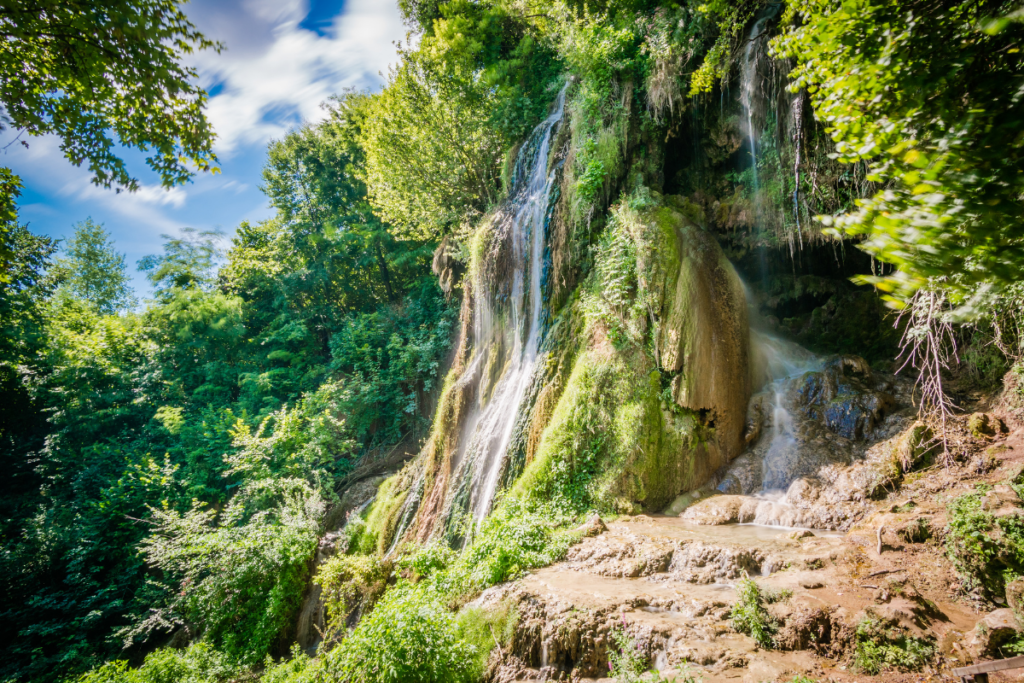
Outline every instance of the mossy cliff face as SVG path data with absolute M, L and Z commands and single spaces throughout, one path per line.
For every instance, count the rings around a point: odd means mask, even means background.
M 661 369 L 672 376 L 671 391 L 676 404 L 698 415 L 703 425 L 715 432 L 710 457 L 713 470 L 740 454 L 745 412 L 750 395 L 749 334 L 746 299 L 743 285 L 731 264 L 726 258 L 714 237 L 683 216 L 686 205 L 677 201 L 655 212 L 661 243 L 656 250 L 660 267 L 657 272 L 663 283 L 661 291 L 661 318 L 656 340 Z
M 743 285 L 713 236 L 698 226 L 699 214 L 680 197 L 663 197 L 646 189 L 612 207 L 588 277 L 578 286 L 546 329 L 544 349 L 528 399 L 522 404 L 502 483 L 514 496 L 561 500 L 577 507 L 621 511 L 660 510 L 682 491 L 698 487 L 742 450 L 743 419 L 750 394 L 749 341 Z M 433 434 L 417 460 L 383 486 L 367 523 L 385 553 L 399 537 L 420 541 L 448 535 L 461 510 L 456 478 L 461 441 L 467 438 L 466 423 L 508 361 L 486 358 L 473 363 L 471 348 L 488 313 L 473 305 L 472 288 L 487 286 L 478 277 L 494 267 L 484 261 L 501 249 L 477 249 L 466 285 L 461 342 L 438 409 Z M 493 242 L 494 235 L 483 235 L 477 241 Z
M 741 452 L 743 417 L 749 397 L 748 334 L 743 286 L 715 240 L 685 215 L 687 204 L 678 198 L 664 198 L 648 193 L 612 208 L 607 233 L 598 249 L 593 272 L 572 304 L 572 314 L 586 321 L 572 371 L 541 438 L 536 455 L 514 489 L 515 494 L 567 499 L 582 504 L 618 510 L 660 510 L 682 491 L 702 485 L 712 473 Z

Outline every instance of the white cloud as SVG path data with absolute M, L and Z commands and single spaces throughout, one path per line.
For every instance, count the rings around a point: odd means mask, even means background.
M 32 139 L 28 150 L 21 150 L 11 165 L 23 178 L 26 184 L 37 191 L 43 191 L 65 203 L 77 203 L 112 211 L 134 221 L 163 230 L 173 229 L 177 223 L 163 213 L 162 207 L 181 208 L 186 202 L 189 194 L 182 186 L 167 190 L 158 185 L 142 184 L 137 192 L 117 192 L 97 186 L 91 182 L 91 175 L 87 169 L 70 164 L 61 152 L 59 139 L 52 135 Z
M 253 16 L 273 23 L 266 44 L 256 53 L 251 42 L 245 43 L 241 51 L 233 52 L 231 38 L 224 38 L 228 49 L 219 54 L 208 51 L 198 54 L 195 64 L 206 87 L 221 85 L 221 90 L 209 100 L 208 115 L 218 135 L 217 153 L 226 156 L 247 145 L 267 143 L 302 122 L 319 120 L 323 115 L 320 104 L 346 87 L 368 87 L 380 84 L 379 73 L 396 60 L 395 42 L 403 37 L 403 29 L 396 1 L 348 0 L 343 13 L 335 19 L 333 35 L 324 36 L 299 28 L 306 3 L 250 0 L 244 6 Z M 210 18 L 211 27 L 199 26 L 216 39 L 218 22 Z

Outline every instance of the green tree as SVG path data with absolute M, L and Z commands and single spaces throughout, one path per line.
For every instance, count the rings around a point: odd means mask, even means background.
M 505 152 L 534 126 L 554 95 L 552 84 L 559 70 L 556 56 L 532 36 L 521 18 L 496 3 L 475 3 L 457 0 L 440 5 L 439 15 L 416 49 L 401 49 L 401 63 L 391 70 L 385 90 L 373 99 L 363 135 L 366 152 L 366 183 L 376 212 L 403 237 L 435 239 L 487 211 L 501 196 L 500 168 Z
M 17 226 L 17 208 L 16 201 L 21 193 L 22 184 L 19 177 L 7 168 L 0 168 L 0 285 L 11 281 L 11 270 L 14 265 L 17 253 L 14 241 L 14 233 Z
M 440 17 L 440 0 L 398 0 L 398 4 L 404 23 L 412 29 L 430 34 L 433 30 L 433 21 Z
M 183 228 L 181 237 L 175 237 L 165 234 L 160 236 L 166 240 L 163 255 L 148 255 L 138 262 L 139 269 L 147 273 L 147 277 L 153 284 L 158 297 L 172 296 L 174 290 L 195 289 L 210 289 L 215 281 L 217 262 L 221 254 L 219 244 L 223 236 L 218 231 L 198 231 L 193 228 Z
M 116 251 L 108 233 L 89 218 L 75 225 L 75 235 L 68 240 L 65 250 L 66 257 L 57 260 L 55 271 L 56 278 L 67 292 L 90 303 L 99 313 L 109 315 L 134 307 L 136 300 L 129 282 L 125 257 Z
M 189 180 L 196 169 L 208 172 L 216 161 L 212 149 L 214 134 L 203 111 L 208 94 L 196 82 L 196 70 L 181 64 L 182 59 L 197 49 L 220 49 L 189 22 L 176 0 L 4 0 L 0 5 L 0 95 L 7 124 L 35 136 L 56 133 L 65 156 L 76 165 L 87 162 L 95 184 L 136 189 L 139 185 L 115 150 L 117 145 L 149 152 L 147 163 L 166 187 Z

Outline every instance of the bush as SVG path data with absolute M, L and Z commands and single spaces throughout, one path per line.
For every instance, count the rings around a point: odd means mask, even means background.
M 1001 597 L 1004 593 L 1006 582 L 1024 574 L 1024 519 L 1016 515 L 998 518 L 982 507 L 982 491 L 961 495 L 948 504 L 945 539 L 946 553 L 960 576 L 966 591 L 977 591 L 985 598 Z
M 366 613 L 386 590 L 387 582 L 391 575 L 392 563 L 374 556 L 334 556 L 321 566 L 313 581 L 323 589 L 322 597 L 327 613 L 328 633 L 339 633 L 345 628 L 348 618 L 354 613 L 358 615 Z
M 216 512 L 197 506 L 183 515 L 171 510 L 152 510 L 157 524 L 152 535 L 143 542 L 142 549 L 150 566 L 160 570 L 172 582 L 166 586 L 167 607 L 152 610 L 146 619 L 123 633 L 127 640 L 153 630 L 184 623 L 197 627 L 199 634 L 245 664 L 261 662 L 281 632 L 291 624 L 297 610 L 308 575 L 308 563 L 316 549 L 324 504 L 318 493 L 301 479 L 258 480 L 243 487 L 218 519 Z
M 466 607 L 458 615 L 456 621 L 456 631 L 460 638 L 475 647 L 476 655 L 473 662 L 473 680 L 482 680 L 489 654 L 497 644 L 506 649 L 511 646 L 513 633 L 519 618 L 518 610 L 513 606 L 503 602 L 496 609 L 487 610 L 477 607 Z
M 782 592 L 765 592 L 752 580 L 748 578 L 740 581 L 737 587 L 739 599 L 733 607 L 731 614 L 731 624 L 736 631 L 750 636 L 763 648 L 770 649 L 775 646 L 775 636 L 778 631 L 779 625 L 775 617 L 768 612 L 765 605 L 772 602 L 776 602 L 789 596 Z
M 902 628 L 889 625 L 879 620 L 869 618 L 860 622 L 857 627 L 854 660 L 856 668 L 869 675 L 876 675 L 884 670 L 918 671 L 934 656 L 935 647 L 927 641 L 907 635 Z
M 322 683 L 323 679 L 319 675 L 322 671 L 322 664 L 321 660 L 311 658 L 304 654 L 298 645 L 293 645 L 290 658 L 275 664 L 271 658 L 266 659 L 264 674 L 259 678 L 260 683 Z
M 205 643 L 197 643 L 183 650 L 160 649 L 148 655 L 142 666 L 137 669 L 131 669 L 126 662 L 121 660 L 109 662 L 85 674 L 78 679 L 78 683 L 218 683 L 232 679 L 238 672 L 232 667 L 229 658 Z
M 474 663 L 478 654 L 477 648 L 458 636 L 455 616 L 444 607 L 426 587 L 402 583 L 388 591 L 369 615 L 364 618 L 345 641 L 326 656 L 325 669 L 330 677 L 352 683 L 433 683 L 440 681 L 459 683 L 475 681 Z
M 555 504 L 510 498 L 485 519 L 472 543 L 452 564 L 447 570 L 438 572 L 431 581 L 440 593 L 451 598 L 473 593 L 493 585 L 517 578 L 530 569 L 551 564 L 562 558 L 570 546 L 579 540 L 579 534 L 568 528 L 578 521 L 575 513 Z

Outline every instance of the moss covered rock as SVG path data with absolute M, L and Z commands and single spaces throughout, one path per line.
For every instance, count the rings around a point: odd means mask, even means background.
M 746 413 L 751 391 L 749 361 L 749 333 L 746 298 L 741 280 L 712 235 L 699 228 L 686 217 L 679 206 L 671 200 L 648 219 L 656 221 L 660 272 L 664 285 L 660 289 L 660 322 L 657 334 L 661 368 L 672 375 L 671 385 L 672 397 L 679 406 L 697 413 L 705 424 L 715 430 L 711 456 L 718 466 L 727 463 L 742 451 Z
M 968 419 L 967 427 L 970 433 L 977 438 L 990 439 L 1000 435 L 1006 433 L 1007 429 L 1003 421 L 996 415 L 989 413 L 982 413 L 978 412 L 971 415 Z
M 617 207 L 597 254 L 594 272 L 579 303 L 588 321 L 581 350 L 542 435 L 534 459 L 516 486 L 516 493 L 568 499 L 580 505 L 596 505 L 622 512 L 662 509 L 683 491 L 701 486 L 714 472 L 742 452 L 747 402 L 750 396 L 749 338 L 744 287 L 714 238 L 688 218 L 684 201 L 650 194 L 640 208 L 625 203 Z

